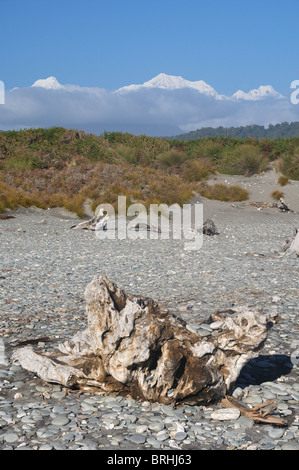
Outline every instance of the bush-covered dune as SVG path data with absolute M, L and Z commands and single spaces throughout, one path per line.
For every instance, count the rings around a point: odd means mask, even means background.
M 239 188 L 229 191 L 224 185 L 215 187 L 202 183 L 216 173 L 252 175 L 264 171 L 270 161 L 275 161 L 277 169 L 287 178 L 299 180 L 299 138 L 281 139 L 274 140 L 240 139 L 223 137 L 207 138 L 186 141 L 172 140 L 114 132 L 108 133 L 98 136 L 80 131 L 61 128 L 50 128 L 0 132 L 0 212 L 19 205 L 27 207 L 33 205 L 44 208 L 61 206 L 75 212 L 83 217 L 83 203 L 88 197 L 95 208 L 102 201 L 116 205 L 118 196 L 126 195 L 128 203 L 141 202 L 148 206 L 151 203 L 182 204 L 188 201 L 194 193 L 221 200 L 244 200 L 249 196 Z

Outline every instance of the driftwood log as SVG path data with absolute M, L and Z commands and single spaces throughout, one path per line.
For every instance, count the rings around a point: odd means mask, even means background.
M 275 316 L 263 314 L 257 310 L 244 307 L 220 312 L 210 317 L 211 335 L 203 337 L 196 333 L 189 331 L 185 322 L 149 298 L 128 294 L 113 283 L 105 275 L 97 275 L 87 287 L 85 293 L 88 328 L 60 345 L 55 353 L 36 354 L 30 346 L 17 349 L 12 357 L 12 361 L 18 361 L 22 367 L 36 374 L 45 381 L 59 383 L 67 387 L 128 395 L 136 398 L 168 404 L 172 403 L 187 402 L 191 404 L 208 403 L 224 398 L 236 380 L 243 366 L 251 359 L 258 356 L 259 351 L 264 345 L 269 327 L 275 322 Z
M 299 232 L 297 228 L 295 228 L 293 237 L 288 237 L 284 243 L 281 249 L 282 251 L 286 251 L 289 250 L 289 251 L 297 254 L 298 257 L 299 255 Z
M 280 201 L 280 205 L 278 205 L 278 207 L 281 211 L 286 212 L 293 212 L 287 205 L 284 199 L 281 196 Z
M 108 214 L 105 215 L 103 209 L 100 209 L 99 213 L 90 219 L 86 221 L 84 221 L 78 224 L 71 227 L 71 229 L 78 230 L 90 230 L 94 231 L 101 230 L 105 230 L 107 229 L 107 225 L 109 218 Z
M 290 246 L 289 250 L 292 252 L 297 254 L 298 257 L 299 255 L 299 231 L 297 230 L 296 229 L 296 234 Z
M 248 407 L 241 404 L 236 400 L 232 397 L 225 397 L 221 403 L 224 408 L 236 408 L 240 411 L 241 415 L 253 420 L 258 423 L 263 423 L 274 424 L 280 426 L 285 426 L 286 424 L 285 419 L 275 416 L 271 415 L 271 412 L 275 409 L 277 404 L 273 401 L 268 401 L 262 404 L 252 408 L 248 408 Z M 266 410 L 264 409 L 270 406 L 272 407 Z
M 137 223 L 134 228 L 135 231 L 141 231 L 143 230 L 148 231 L 152 231 L 156 232 L 161 233 L 161 229 L 159 227 L 148 225 L 150 224 L 144 223 Z
M 6 220 L 15 218 L 15 216 L 3 214 L 0 214 L 0 220 Z
M 212 219 L 208 219 L 204 222 L 203 227 L 203 234 L 211 236 L 218 235 L 219 233 L 215 224 L 213 220 Z

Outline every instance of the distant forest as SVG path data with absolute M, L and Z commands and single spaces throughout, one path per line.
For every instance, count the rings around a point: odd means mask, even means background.
M 209 127 L 203 128 L 176 136 L 170 137 L 170 139 L 179 140 L 190 140 L 207 137 L 231 137 L 243 139 L 247 138 L 264 139 L 274 140 L 280 138 L 299 137 L 299 122 L 287 123 L 289 122 L 283 122 L 283 123 L 275 125 L 270 124 L 268 128 L 263 127 L 265 126 L 254 125 L 235 127 L 230 127 L 226 128 L 221 126 L 216 128 Z

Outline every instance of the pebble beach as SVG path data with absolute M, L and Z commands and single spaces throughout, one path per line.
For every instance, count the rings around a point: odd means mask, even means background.
M 92 231 L 74 231 L 69 228 L 79 221 L 74 215 L 63 210 L 18 209 L 12 213 L 16 218 L 0 221 L 1 264 L 0 271 L 0 450 L 161 450 L 165 449 L 198 450 L 299 450 L 298 314 L 299 286 L 298 281 L 299 259 L 295 254 L 281 251 L 281 246 L 299 224 L 299 203 L 293 199 L 293 213 L 284 213 L 275 208 L 257 208 L 244 203 L 231 204 L 204 200 L 204 216 L 213 218 L 220 235 L 204 236 L 203 247 L 197 251 L 185 251 L 183 240 L 98 240 Z M 280 321 L 269 331 L 268 338 L 259 356 L 244 366 L 231 395 L 250 408 L 272 399 L 277 404 L 273 414 L 286 420 L 284 427 L 258 423 L 231 410 L 221 408 L 219 403 L 206 406 L 183 405 L 176 407 L 134 400 L 129 397 L 109 396 L 71 391 L 59 385 L 46 383 L 10 360 L 12 353 L 24 344 L 31 344 L 35 351 L 52 351 L 60 343 L 86 328 L 84 289 L 96 274 L 104 274 L 127 292 L 148 296 L 158 301 L 187 322 L 187 326 L 202 335 L 209 335 L 210 327 L 205 322 L 212 312 L 234 306 L 247 305 L 258 307 L 264 312 L 277 311 Z M 251 197 L 257 201 L 258 196 L 255 192 Z

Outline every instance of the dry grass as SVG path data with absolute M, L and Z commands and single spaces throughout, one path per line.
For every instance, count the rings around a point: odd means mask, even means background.
M 183 176 L 182 174 L 184 180 L 190 182 L 195 182 L 204 180 L 208 178 L 210 174 L 215 173 L 214 167 L 209 159 L 205 158 L 191 160 L 187 162 L 183 171 Z
M 181 205 L 185 203 L 192 197 L 194 189 L 193 185 L 182 180 L 179 176 L 168 174 L 166 170 L 120 164 L 104 164 L 100 162 L 94 164 L 78 163 L 74 165 L 69 165 L 60 171 L 53 169 L 35 170 L 23 172 L 11 172 L 6 174 L 6 181 L 0 185 L 0 207 L 2 212 L 5 208 L 14 208 L 18 206 L 26 206 L 34 205 L 42 208 L 55 207 L 64 207 L 82 217 L 84 215 L 83 204 L 87 198 L 91 200 L 93 209 L 101 203 L 109 203 L 117 210 L 118 196 L 126 196 L 128 204 L 138 202 L 148 205 L 152 203 L 161 203 L 170 204 L 177 203 Z
M 239 202 L 247 200 L 249 196 L 247 190 L 237 185 L 233 185 L 229 186 L 222 183 L 217 183 L 213 185 L 209 185 L 206 183 L 202 183 L 199 188 L 199 192 L 201 196 L 211 199 L 228 202 Z
M 284 193 L 278 190 L 274 190 L 271 194 L 271 197 L 276 200 L 280 200 L 280 197 L 281 199 L 284 195 Z
M 283 175 L 281 175 L 278 179 L 278 184 L 280 184 L 280 186 L 284 186 L 289 183 L 289 178 L 287 176 Z
M 157 156 L 157 162 L 164 168 L 166 168 L 174 166 L 178 166 L 184 163 L 187 159 L 187 155 L 183 152 L 175 149 L 171 149 Z

